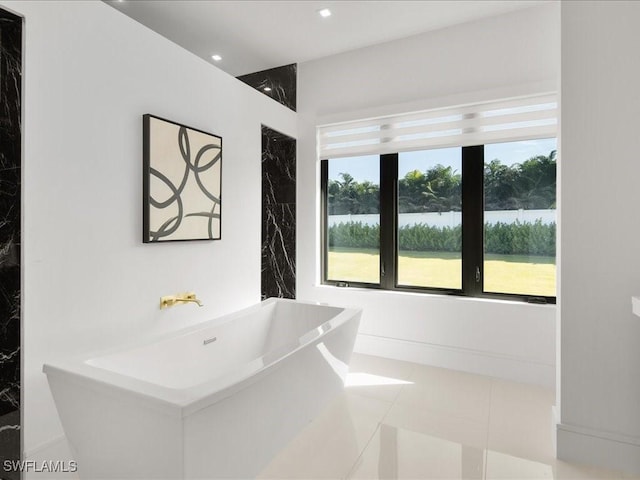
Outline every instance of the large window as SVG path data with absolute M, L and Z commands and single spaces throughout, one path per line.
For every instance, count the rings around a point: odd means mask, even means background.
M 556 295 L 555 244 L 556 216 L 556 139 L 540 139 L 527 141 L 352 158 L 330 159 L 322 162 L 325 212 L 325 282 L 343 285 L 375 286 L 381 288 L 439 290 L 471 295 L 496 294 L 513 295 L 536 301 L 553 301 Z
M 539 102 L 532 105 L 500 104 L 500 108 L 488 106 L 485 113 L 455 115 L 448 112 L 428 115 L 418 121 L 415 114 L 405 121 L 383 119 L 377 126 L 374 120 L 351 128 L 333 127 L 325 132 L 325 142 L 321 144 L 321 179 L 323 218 L 323 281 L 330 284 L 478 296 L 494 296 L 538 302 L 555 302 L 556 290 L 556 139 L 542 134 L 556 132 L 546 114 L 555 115 L 555 103 Z M 339 155 L 332 159 L 332 147 Z M 459 141 L 462 146 L 450 146 Z

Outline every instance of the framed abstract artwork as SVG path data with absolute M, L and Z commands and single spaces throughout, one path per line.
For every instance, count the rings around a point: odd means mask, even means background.
M 143 119 L 143 243 L 195 240 L 217 240 L 221 238 L 221 185 L 222 141 L 221 137 L 173 122 L 150 114 L 144 114 Z

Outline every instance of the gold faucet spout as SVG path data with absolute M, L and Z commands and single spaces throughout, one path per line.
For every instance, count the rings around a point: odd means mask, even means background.
M 194 303 L 201 307 L 204 305 L 200 300 L 196 298 L 196 294 L 192 292 L 180 294 L 161 297 L 160 302 L 160 308 L 163 309 L 171 307 L 179 303 Z
M 203 304 L 199 299 L 187 298 L 177 298 L 176 297 L 175 302 L 191 302 L 195 303 L 200 307 L 204 306 L 203 305 Z

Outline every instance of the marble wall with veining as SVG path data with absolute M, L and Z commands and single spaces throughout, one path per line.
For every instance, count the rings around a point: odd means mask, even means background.
M 263 298 L 272 297 L 295 298 L 296 278 L 296 140 L 267 127 L 262 126 L 262 261 L 261 274 L 262 294 Z
M 238 79 L 278 102 L 296 112 L 297 64 L 291 64 L 237 77 Z
M 20 277 L 21 159 L 21 70 L 22 48 L 22 19 L 0 8 L 0 466 L 7 460 L 19 460 L 21 451 L 20 390 Z M 3 478 L 19 478 L 19 473 L 3 471 Z

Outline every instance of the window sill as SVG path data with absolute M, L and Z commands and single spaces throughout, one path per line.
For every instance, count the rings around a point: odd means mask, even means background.
M 498 298 L 449 294 L 433 292 L 424 292 L 400 290 L 389 290 L 356 286 L 342 287 L 329 284 L 316 283 L 313 288 L 318 288 L 328 292 L 335 292 L 373 295 L 388 296 L 391 298 L 402 298 L 402 297 L 415 299 L 419 298 L 428 301 L 475 302 L 473 303 L 516 305 L 524 306 L 532 308 L 556 308 L 556 304 L 552 303 L 542 304 L 527 302 L 520 299 Z

